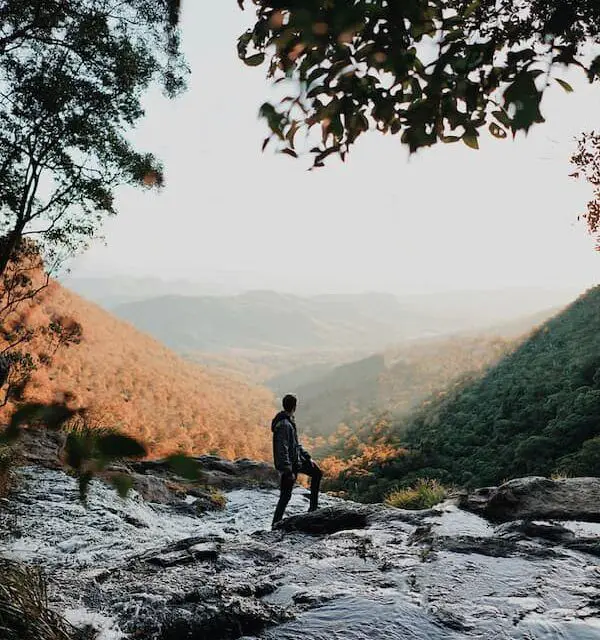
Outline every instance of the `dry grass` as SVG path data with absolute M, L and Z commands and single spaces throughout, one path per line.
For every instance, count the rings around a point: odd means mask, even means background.
M 41 573 L 38 569 L 17 564 L 0 558 L 0 637 L 4 640 L 73 640 L 75 632 L 59 615 L 49 609 L 48 605 L 45 581 Z
M 418 481 L 414 487 L 394 491 L 386 497 L 385 502 L 388 506 L 404 509 L 417 510 L 427 509 L 443 501 L 447 495 L 447 490 L 435 480 L 427 480 L 423 479 Z
M 212 489 L 211 494 L 211 500 L 217 510 L 221 510 L 225 509 L 227 503 L 227 499 L 224 493 L 220 491 Z

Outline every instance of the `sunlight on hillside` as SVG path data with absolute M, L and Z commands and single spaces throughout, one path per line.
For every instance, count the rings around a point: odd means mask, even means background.
M 27 400 L 50 401 L 58 394 L 68 394 L 71 404 L 91 408 L 99 420 L 108 426 L 115 426 L 147 443 L 154 458 L 179 449 L 191 453 L 215 452 L 230 458 L 243 457 L 266 459 L 270 456 L 270 431 L 267 427 L 271 417 L 273 402 L 270 392 L 226 377 L 185 361 L 151 338 L 53 282 L 39 297 L 31 318 L 40 323 L 57 313 L 65 314 L 82 323 L 84 330 L 81 344 L 58 350 L 50 369 L 43 368 L 35 372 L 27 391 Z

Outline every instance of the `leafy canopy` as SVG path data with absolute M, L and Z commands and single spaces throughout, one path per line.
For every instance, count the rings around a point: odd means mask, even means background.
M 144 114 L 142 99 L 150 85 L 160 84 L 169 98 L 184 89 L 187 70 L 180 53 L 177 24 L 179 5 L 169 0 L 4 0 L 0 5 L 0 352 L 7 355 L 11 365 L 8 390 L 4 402 L 15 400 L 16 409 L 0 440 L 16 439 L 23 425 L 43 424 L 56 430 L 77 419 L 84 425 L 68 433 L 66 461 L 79 476 L 82 497 L 93 474 L 104 470 L 112 460 L 146 455 L 144 446 L 111 430 L 89 432 L 85 410 L 72 410 L 65 404 L 23 404 L 21 394 L 36 366 L 48 364 L 55 348 L 81 340 L 81 327 L 76 323 L 53 317 L 48 326 L 33 327 L 30 302 L 48 285 L 48 274 L 65 258 L 81 250 L 97 234 L 105 216 L 115 214 L 115 190 L 120 186 L 160 187 L 164 183 L 160 163 L 152 154 L 137 149 L 127 137 Z M 36 354 L 24 348 L 39 333 L 46 337 L 43 353 Z M 116 487 L 124 495 L 131 483 L 123 474 L 113 477 Z
M 167 0 L 140 0 L 124 2 L 117 0 L 6 0 L 0 9 L 0 232 L 3 238 L 0 248 L 0 274 L 5 270 L 15 249 L 25 236 L 35 237 L 48 266 L 82 248 L 98 230 L 104 216 L 115 214 L 115 188 L 121 185 L 160 186 L 163 180 L 160 165 L 151 154 L 137 150 L 126 136 L 144 114 L 141 100 L 146 89 L 155 82 L 160 83 L 169 96 L 183 89 L 186 70 L 179 52 L 178 36 Z
M 539 105 L 545 90 L 555 79 L 567 92 L 573 89 L 555 73 L 566 67 L 581 67 L 591 83 L 600 77 L 600 4 L 595 0 L 309 0 L 256 0 L 256 24 L 239 38 L 238 53 L 249 66 L 268 65 L 268 75 L 278 83 L 290 78 L 288 95 L 276 103 L 266 102 L 260 110 L 272 132 L 264 145 L 274 138 L 283 152 L 295 156 L 296 136 L 317 127 L 322 135 L 312 149 L 315 166 L 321 166 L 328 155 L 337 154 L 344 159 L 352 144 L 364 133 L 372 129 L 399 135 L 411 151 L 440 142 L 462 142 L 476 149 L 483 127 L 500 139 L 544 121 Z

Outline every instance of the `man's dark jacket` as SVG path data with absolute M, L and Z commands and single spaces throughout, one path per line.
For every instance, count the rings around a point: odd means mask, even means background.
M 304 463 L 310 460 L 310 456 L 299 443 L 296 426 L 294 418 L 283 410 L 274 417 L 271 427 L 273 434 L 273 456 L 276 469 L 282 473 L 296 473 L 302 467 Z

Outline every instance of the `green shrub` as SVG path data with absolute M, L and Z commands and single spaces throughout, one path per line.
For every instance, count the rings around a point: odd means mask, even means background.
M 429 508 L 443 501 L 446 497 L 447 493 L 446 489 L 435 480 L 428 480 L 422 479 L 417 481 L 414 487 L 394 490 L 385 498 L 385 504 L 397 508 L 416 510 L 425 509 Z
M 210 493 L 211 500 L 214 505 L 216 510 L 221 510 L 225 509 L 227 503 L 227 499 L 225 494 L 220 491 L 212 489 Z

